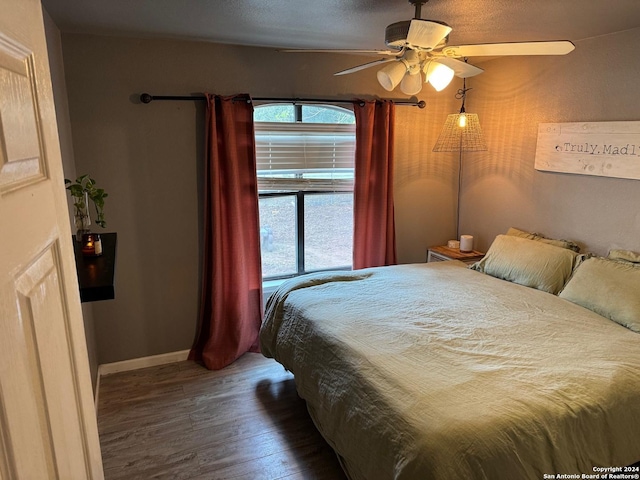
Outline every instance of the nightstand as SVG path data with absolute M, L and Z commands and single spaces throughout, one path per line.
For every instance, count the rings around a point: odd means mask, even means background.
M 458 249 L 453 249 L 446 246 L 436 246 L 428 248 L 427 262 L 433 262 L 453 260 L 459 260 L 467 264 L 475 263 L 484 257 L 484 253 L 478 251 L 462 252 Z

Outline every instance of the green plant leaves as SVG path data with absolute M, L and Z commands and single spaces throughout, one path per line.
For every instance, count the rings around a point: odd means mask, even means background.
M 96 223 L 103 228 L 107 227 L 104 215 L 104 199 L 109 195 L 101 188 L 96 188 L 96 181 L 87 174 L 77 177 L 75 182 L 65 178 L 66 188 L 74 199 L 74 205 L 76 212 L 81 211 L 86 207 L 84 203 L 85 193 L 94 204 L 97 216 Z

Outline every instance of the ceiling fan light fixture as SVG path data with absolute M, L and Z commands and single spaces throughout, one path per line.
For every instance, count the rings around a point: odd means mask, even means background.
M 377 78 L 381 86 L 388 91 L 393 91 L 403 79 L 408 70 L 408 66 L 404 60 L 399 60 L 401 61 L 394 62 L 384 67 L 377 72 Z
M 425 81 L 431 84 L 436 91 L 440 91 L 447 87 L 453 78 L 455 71 L 449 67 L 435 61 L 430 61 L 425 67 Z
M 422 78 L 419 70 L 415 73 L 409 73 L 405 75 L 400 84 L 400 89 L 404 94 L 409 95 L 415 95 L 419 93 L 422 89 Z
M 467 63 L 467 57 L 480 56 L 537 55 L 565 55 L 574 49 L 575 45 L 569 40 L 550 41 L 514 42 L 467 45 L 447 45 L 452 28 L 440 20 L 421 19 L 421 7 L 430 0 L 408 0 L 415 8 L 414 19 L 396 22 L 387 26 L 385 32 L 385 40 L 388 50 L 321 49 L 311 50 L 306 49 L 284 50 L 289 51 L 322 53 L 331 52 L 381 55 L 385 57 L 375 61 L 366 63 L 337 72 L 333 75 L 342 75 L 354 73 L 383 63 L 392 62 L 396 65 L 386 67 L 377 72 L 377 77 L 382 87 L 391 92 L 402 82 L 401 88 L 403 92 L 418 91 L 413 78 L 403 81 L 404 77 L 415 74 L 413 70 L 417 65 L 426 75 L 425 82 L 430 83 L 438 93 L 448 86 L 454 75 L 464 79 L 482 73 L 483 69 Z M 402 62 L 405 68 L 398 64 Z

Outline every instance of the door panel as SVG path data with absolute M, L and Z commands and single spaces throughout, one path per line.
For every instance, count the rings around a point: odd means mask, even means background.
M 52 458 L 58 478 L 84 478 L 85 451 L 81 436 L 74 433 L 83 431 L 82 421 L 79 410 L 68 406 L 77 405 L 77 395 L 78 391 L 73 373 L 73 360 L 70 356 L 71 349 L 68 335 L 69 327 L 69 318 L 62 302 L 63 296 L 61 290 L 57 244 L 54 243 L 42 253 L 36 261 L 18 277 L 16 282 L 19 310 L 18 314 L 23 328 L 23 335 L 27 344 L 31 374 L 23 378 L 31 378 L 34 382 L 33 391 L 39 391 L 48 418 L 42 420 L 41 431 L 47 430 L 51 432 L 51 436 L 43 434 L 43 448 L 48 458 Z M 75 452 L 75 455 L 69 455 L 64 452 Z M 55 452 L 62 452 L 56 456 Z
M 0 35 L 0 122 L 2 126 L 0 138 L 0 192 L 5 192 L 44 178 L 44 165 L 42 154 L 41 135 L 36 108 L 37 102 L 33 58 L 33 53 L 26 48 L 4 35 Z

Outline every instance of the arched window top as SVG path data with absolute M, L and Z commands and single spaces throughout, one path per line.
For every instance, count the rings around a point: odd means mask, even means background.
M 333 105 L 289 104 L 267 104 L 254 107 L 254 122 L 306 123 L 341 124 L 355 124 L 355 116 L 352 110 L 346 108 Z

